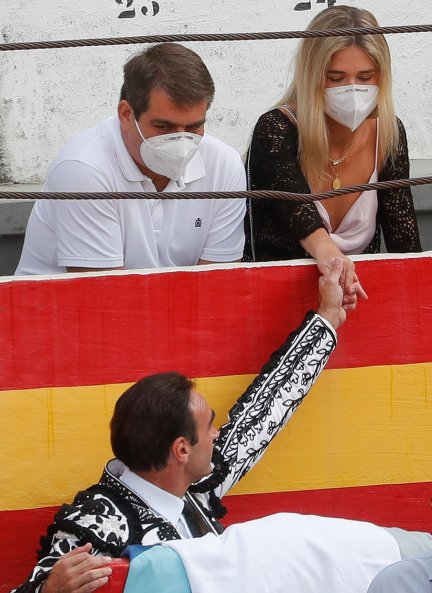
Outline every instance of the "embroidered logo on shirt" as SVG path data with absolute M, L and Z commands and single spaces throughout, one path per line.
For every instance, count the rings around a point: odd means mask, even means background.
M 195 227 L 200 227 L 202 226 L 202 222 L 201 218 L 196 218 L 195 223 Z

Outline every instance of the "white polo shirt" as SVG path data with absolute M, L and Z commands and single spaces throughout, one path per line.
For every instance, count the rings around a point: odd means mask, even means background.
M 244 199 L 210 200 L 41 200 L 36 201 L 29 220 L 22 255 L 15 275 L 64 273 L 67 267 L 108 268 L 123 267 L 127 269 L 167 266 L 194 265 L 201 259 L 217 262 L 227 262 L 242 258 L 244 242 L 243 223 L 245 204 Z M 139 170 L 126 148 L 121 135 L 119 119 L 115 116 L 107 119 L 97 126 L 78 134 L 65 146 L 51 166 L 42 191 L 68 192 L 156 191 L 152 181 Z M 184 189 L 171 180 L 164 192 L 193 191 L 240 191 L 246 188 L 244 166 L 236 150 L 206 133 L 184 175 Z

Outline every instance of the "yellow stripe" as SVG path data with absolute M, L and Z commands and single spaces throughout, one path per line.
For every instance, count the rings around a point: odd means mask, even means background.
M 424 364 L 360 368 L 325 371 L 284 432 L 277 438 L 264 458 L 233 492 L 237 494 L 413 482 L 432 481 L 432 363 Z M 70 499 L 78 489 L 97 481 L 104 463 L 111 455 L 108 426 L 115 401 L 128 385 L 116 385 L 0 392 L 0 432 L 1 436 L 0 463 L 3 478 L 0 482 L 0 510 L 13 510 L 56 505 Z M 231 404 L 250 382 L 251 375 L 198 379 L 197 386 L 217 413 L 217 422 L 222 423 Z

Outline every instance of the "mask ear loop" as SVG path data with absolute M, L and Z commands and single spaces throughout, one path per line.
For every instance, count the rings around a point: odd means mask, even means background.
M 142 133 L 134 114 L 134 121 L 138 132 L 141 138 L 145 143 L 146 141 L 146 139 Z

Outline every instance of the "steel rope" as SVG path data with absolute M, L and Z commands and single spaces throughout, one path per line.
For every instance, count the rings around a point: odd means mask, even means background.
M 373 27 L 306 31 L 276 32 L 244 33 L 187 34 L 176 34 L 154 35 L 112 38 L 88 39 L 8 43 L 0 44 L 0 51 L 11 51 L 45 49 L 54 49 L 79 47 L 125 45 L 164 42 L 190 42 L 197 41 L 201 42 L 222 41 L 243 41 L 308 38 L 340 36 L 387 34 L 432 32 L 432 25 L 407 25 L 403 26 Z
M 393 189 L 399 189 L 408 187 L 432 184 L 432 176 L 409 179 L 386 181 L 351 186 L 322 193 L 305 194 L 271 190 L 253 191 L 197 192 L 42 192 L 22 192 L 6 191 L 0 192 L 0 199 L 10 199 L 14 200 L 31 199 L 72 200 L 87 199 L 97 200 L 106 199 L 221 199 L 244 198 L 271 199 L 300 202 L 304 203 L 322 200 L 352 193 L 374 190 Z

